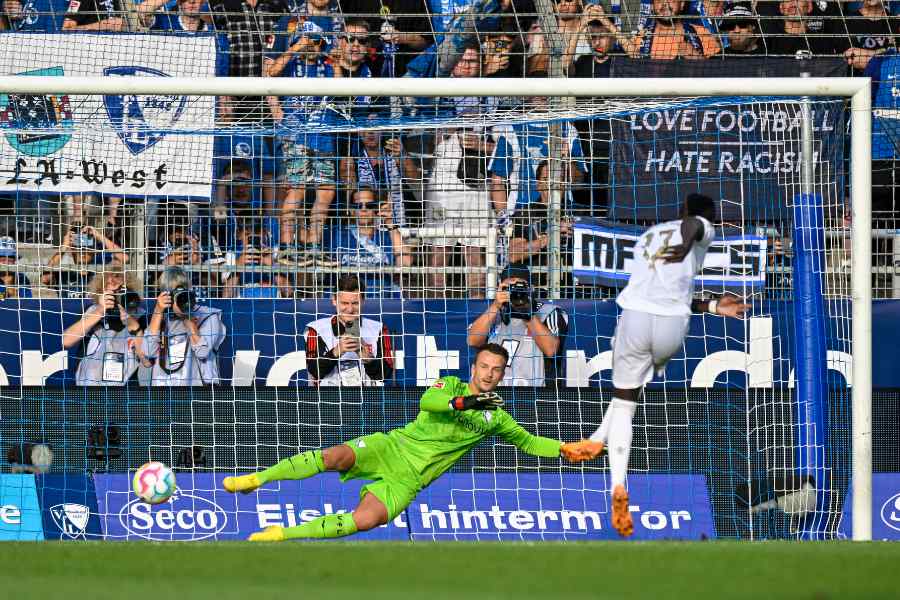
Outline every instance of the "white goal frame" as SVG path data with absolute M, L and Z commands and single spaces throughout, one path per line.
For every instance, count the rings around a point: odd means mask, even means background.
M 139 95 L 176 94 L 199 96 L 282 96 L 286 95 L 371 96 L 457 97 L 463 96 L 600 97 L 679 97 L 692 96 L 841 97 L 850 99 L 850 174 L 852 209 L 851 244 L 852 353 L 852 539 L 872 540 L 872 480 L 871 401 L 872 397 L 871 184 L 871 130 L 872 108 L 870 78 L 821 78 L 813 77 L 779 78 L 507 79 L 406 78 L 380 79 L 206 78 L 191 78 L 0 76 L 0 93 L 94 95 L 134 94 Z

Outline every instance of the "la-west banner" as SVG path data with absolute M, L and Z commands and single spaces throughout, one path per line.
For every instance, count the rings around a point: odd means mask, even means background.
M 613 120 L 610 177 L 610 218 L 614 220 L 643 220 L 658 221 L 676 218 L 684 197 L 691 192 L 702 192 L 718 201 L 723 218 L 733 221 L 778 221 L 791 214 L 789 199 L 795 195 L 803 159 L 801 151 L 802 112 L 798 99 L 784 101 L 739 97 L 710 99 L 706 106 L 672 100 Z M 796 77 L 803 71 L 815 76 L 838 76 L 846 73 L 846 64 L 839 60 L 804 61 L 766 58 L 717 61 L 635 61 L 616 57 L 611 68 L 614 77 Z M 842 101 L 819 99 L 812 102 L 813 160 L 819 173 L 838 184 L 827 194 L 838 194 L 842 172 L 844 129 L 844 107 Z M 743 96 L 753 95 L 753 89 L 735 91 Z
M 575 223 L 573 230 L 573 271 L 579 282 L 588 282 L 615 287 L 623 287 L 630 277 L 634 258 L 633 250 L 645 228 L 609 225 L 599 221 L 586 219 Z M 701 271 L 695 279 L 697 289 L 715 293 L 727 291 L 746 292 L 760 289 L 765 286 L 767 238 L 763 236 L 739 233 L 735 233 L 715 240 L 708 249 Z
M 4 93 L 0 95 L 0 192 L 53 193 L 101 192 L 118 195 L 210 198 L 213 160 L 213 136 L 174 133 L 178 130 L 210 130 L 214 124 L 214 96 L 154 95 L 74 96 L 62 93 L 45 95 Z M 166 78 L 171 77 L 204 78 L 216 76 L 218 59 L 214 35 L 171 36 L 114 34 L 16 34 L 0 35 L 0 71 L 1 75 L 66 77 L 79 76 Z

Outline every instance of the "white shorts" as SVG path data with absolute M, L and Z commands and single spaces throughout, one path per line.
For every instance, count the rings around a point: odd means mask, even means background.
M 688 331 L 690 316 L 662 316 L 631 310 L 623 310 L 619 318 L 612 343 L 613 357 L 613 386 L 619 389 L 639 389 L 652 380 L 655 372 L 664 368 L 668 361 L 682 349 L 684 339 Z
M 492 215 L 488 193 L 483 191 L 463 191 L 443 192 L 431 191 L 425 198 L 426 225 L 446 231 L 446 236 L 432 238 L 429 242 L 435 246 L 449 247 L 458 244 L 468 247 L 486 247 L 488 231 L 492 222 Z M 465 188 L 460 181 L 459 186 Z

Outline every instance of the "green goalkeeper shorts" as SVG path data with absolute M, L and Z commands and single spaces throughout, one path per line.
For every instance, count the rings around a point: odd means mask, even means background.
M 341 480 L 360 479 L 372 480 L 372 482 L 363 486 L 360 492 L 360 501 L 366 493 L 371 493 L 386 506 L 390 521 L 398 516 L 415 498 L 421 488 L 415 473 L 400 456 L 402 451 L 389 436 L 383 433 L 376 433 L 360 437 L 345 443 L 354 451 L 356 459 L 353 467 L 341 474 Z

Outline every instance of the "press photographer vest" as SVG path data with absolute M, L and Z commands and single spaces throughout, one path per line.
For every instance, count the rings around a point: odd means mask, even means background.
M 119 331 L 107 329 L 102 322 L 93 328 L 86 341 L 85 351 L 80 361 L 76 375 L 76 385 L 83 386 L 123 386 L 131 377 L 139 367 L 139 362 L 133 351 L 128 346 L 128 340 L 132 337 L 126 326 Z
M 210 354 L 206 360 L 197 359 L 191 346 L 190 333 L 183 320 L 166 318 L 161 335 L 156 337 L 161 340 L 152 353 L 156 358 L 152 374 L 152 385 L 208 385 L 219 381 L 218 354 L 219 340 L 225 336 L 225 329 L 220 310 L 201 305 L 194 310 L 193 315 L 198 321 L 199 334 L 210 344 Z
M 317 382 L 319 386 L 344 386 L 349 387 L 382 385 L 382 382 L 371 379 L 366 372 L 358 354 L 354 352 L 346 352 L 339 358 L 337 367 Z M 362 343 L 368 345 L 374 358 L 379 358 L 379 340 L 383 327 L 381 322 L 365 318 L 360 318 L 360 336 Z M 327 317 L 311 322 L 307 327 L 314 330 L 330 352 L 337 345 L 338 339 L 335 330 L 337 317 Z
M 503 319 L 498 315 L 488 342 L 499 344 L 505 348 L 510 356 L 505 375 L 499 386 L 545 386 L 545 372 L 544 365 L 545 357 L 532 336 L 528 333 L 526 321 L 516 318 L 510 318 L 508 323 L 504 323 Z M 549 303 L 543 303 L 535 314 L 543 323 L 557 307 Z

